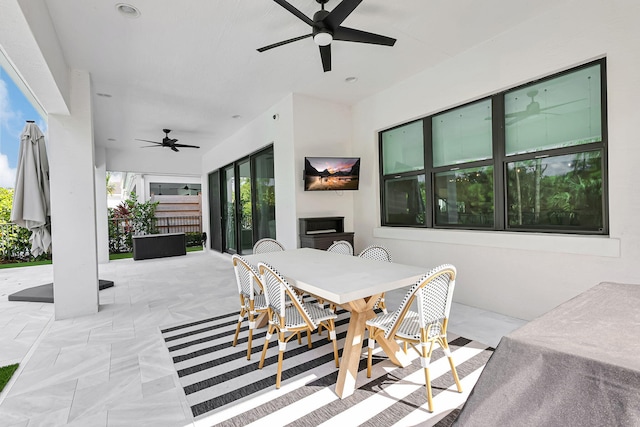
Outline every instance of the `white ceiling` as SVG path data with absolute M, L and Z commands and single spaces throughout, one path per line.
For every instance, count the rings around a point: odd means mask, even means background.
M 332 43 L 333 71 L 323 73 L 317 46 L 309 38 L 261 53 L 256 48 L 311 32 L 310 27 L 271 0 L 126 0 L 142 12 L 135 20 L 124 16 L 116 10 L 117 0 L 45 0 L 69 68 L 90 71 L 94 90 L 94 127 L 96 145 L 138 151 L 143 144 L 135 138 L 161 141 L 163 128 L 173 129 L 172 136 L 182 143 L 200 145 L 206 150 L 221 142 L 290 93 L 300 93 L 350 105 L 478 44 L 490 42 L 493 37 L 560 4 L 558 0 L 398 0 L 364 0 L 342 25 L 397 38 L 394 48 L 336 41 Z M 311 17 L 320 7 L 315 0 L 290 0 L 294 6 Z M 330 0 L 326 7 L 331 10 L 338 4 L 338 0 Z M 345 77 L 358 77 L 357 83 L 345 83 Z M 111 94 L 110 98 L 99 96 L 95 93 Z

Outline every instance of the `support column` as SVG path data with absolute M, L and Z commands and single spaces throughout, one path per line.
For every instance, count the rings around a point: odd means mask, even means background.
M 136 177 L 136 190 L 137 200 L 140 204 L 145 202 L 147 197 L 147 193 L 146 188 L 147 184 L 145 175 L 139 173 Z
M 48 120 L 51 203 L 52 233 L 54 257 L 53 268 L 54 290 L 54 311 L 56 320 L 92 314 L 98 312 L 98 281 L 96 215 L 95 168 L 92 120 L 91 91 L 90 75 L 86 72 L 74 70 L 70 72 L 70 116 L 50 114 Z
M 109 263 L 108 205 L 107 200 L 106 175 L 106 149 L 103 147 L 95 147 L 95 158 L 96 162 L 95 171 L 96 195 L 96 214 L 97 236 L 97 248 L 98 264 Z

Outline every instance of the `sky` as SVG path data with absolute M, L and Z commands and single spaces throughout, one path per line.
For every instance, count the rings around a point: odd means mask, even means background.
M 18 156 L 20 144 L 20 136 L 24 128 L 26 120 L 34 120 L 46 137 L 46 122 L 33 107 L 3 68 L 0 65 L 0 187 L 13 188 L 15 184 L 16 167 L 18 162 Z
M 332 173 L 339 171 L 349 171 L 360 158 L 332 158 L 316 157 L 318 158 L 307 157 L 307 159 L 314 168 L 319 171 L 327 170 Z

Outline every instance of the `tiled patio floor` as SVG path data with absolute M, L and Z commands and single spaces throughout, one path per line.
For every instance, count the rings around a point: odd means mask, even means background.
M 5 427 L 30 427 L 47 425 L 96 426 L 185 426 L 193 424 L 193 418 L 160 332 L 161 327 L 237 310 L 238 301 L 237 290 L 229 256 L 212 252 L 194 252 L 181 257 L 139 261 L 121 260 L 99 266 L 99 278 L 115 281 L 115 287 L 100 291 L 100 311 L 95 315 L 53 322 L 53 305 L 44 303 L 9 302 L 6 296 L 18 290 L 52 281 L 52 265 L 0 270 L 0 366 L 15 363 L 21 364 L 13 380 L 0 396 L 0 419 Z M 494 346 L 504 334 L 522 325 L 522 321 L 454 303 L 449 327 L 451 332 Z M 388 307 L 396 307 L 404 295 L 403 291 L 387 294 Z

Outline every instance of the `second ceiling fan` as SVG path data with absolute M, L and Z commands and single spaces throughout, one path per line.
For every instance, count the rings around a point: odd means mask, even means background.
M 199 146 L 184 144 L 177 144 L 178 139 L 172 138 L 169 137 L 170 129 L 163 129 L 165 136 L 161 142 L 143 139 L 136 139 L 136 140 L 155 144 L 157 145 L 145 146 L 141 148 L 156 147 L 166 147 L 170 149 L 175 152 L 179 152 L 178 147 L 183 148 L 181 147 L 194 148 L 200 148 Z
M 332 40 L 364 43 L 388 46 L 393 46 L 397 40 L 392 38 L 356 29 L 340 26 L 343 22 L 363 0 L 343 0 L 331 11 L 324 10 L 324 6 L 329 0 L 315 0 L 321 5 L 321 9 L 315 13 L 312 20 L 285 0 L 273 0 L 278 4 L 307 24 L 312 27 L 312 33 L 279 42 L 256 49 L 261 52 L 313 36 L 314 41 L 319 47 L 324 72 L 331 71 L 331 44 Z

